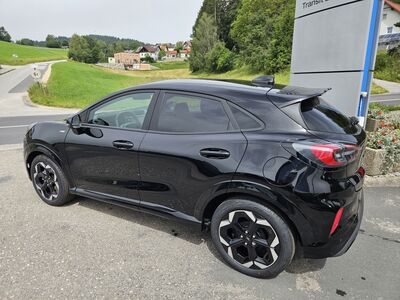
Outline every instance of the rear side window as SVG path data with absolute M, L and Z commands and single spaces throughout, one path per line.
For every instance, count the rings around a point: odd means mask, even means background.
M 256 119 L 255 117 L 233 104 L 228 102 L 228 104 L 235 119 L 240 129 L 245 130 L 258 129 L 262 127 L 262 126 L 261 122 Z
M 166 93 L 162 100 L 158 115 L 158 119 L 156 123 L 156 130 L 166 132 L 179 132 L 183 133 L 188 132 L 224 132 L 232 130 L 232 125 L 220 101 L 191 95 L 181 94 Z
M 350 119 L 345 115 L 318 97 L 314 97 L 306 100 L 301 103 L 301 111 L 303 119 L 307 126 L 310 130 L 334 133 L 341 133 L 352 134 L 357 132 L 357 127 L 351 124 Z

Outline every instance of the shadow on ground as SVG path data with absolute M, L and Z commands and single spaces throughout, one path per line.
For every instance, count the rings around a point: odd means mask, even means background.
M 128 209 L 90 199 L 81 197 L 77 197 L 76 199 L 67 205 L 72 205 L 77 204 L 84 207 L 119 218 L 156 230 L 161 231 L 196 245 L 206 243 L 209 250 L 216 258 L 225 264 L 226 263 L 216 250 L 212 242 L 210 235 L 206 232 L 200 232 L 193 226 L 188 223 L 168 219 L 142 212 Z M 294 258 L 291 264 L 286 268 L 286 272 L 294 274 L 301 274 L 316 271 L 323 269 L 326 263 L 326 259 L 314 259 Z

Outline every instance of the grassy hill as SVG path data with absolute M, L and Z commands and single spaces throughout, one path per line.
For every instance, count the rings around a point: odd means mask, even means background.
M 67 59 L 67 49 L 56 49 L 40 47 L 36 47 L 20 45 L 17 44 L 0 41 L 0 64 L 13 65 L 21 65 L 36 62 L 48 61 L 52 60 Z M 14 58 L 12 54 L 17 54 L 19 58 Z
M 52 106 L 76 108 L 82 108 L 96 101 L 110 93 L 114 92 L 127 87 L 160 80 L 183 78 L 196 78 L 235 79 L 250 80 L 260 75 L 252 73 L 244 68 L 220 74 L 191 74 L 188 68 L 177 69 L 175 64 L 168 64 L 159 70 L 147 71 L 134 71 L 112 70 L 88 64 L 70 61 L 53 64 L 51 76 L 46 88 L 44 89 L 35 84 L 30 88 L 29 93 L 33 102 L 44 105 Z M 289 80 L 289 71 L 286 71 L 275 75 L 276 83 L 283 84 L 288 84 Z
M 44 105 L 52 106 L 78 108 L 84 107 L 110 93 L 131 86 L 142 84 L 147 82 L 165 79 L 165 77 L 149 76 L 143 76 L 145 72 L 141 72 L 142 76 L 138 76 L 121 74 L 117 72 L 113 72 L 103 68 L 88 64 L 69 61 L 57 63 L 52 66 L 52 71 L 50 79 L 45 90 L 35 84 L 29 89 L 29 95 L 33 102 Z

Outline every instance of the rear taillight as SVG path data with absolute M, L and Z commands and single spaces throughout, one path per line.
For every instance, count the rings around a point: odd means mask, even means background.
M 335 167 L 343 166 L 356 159 L 358 155 L 359 151 L 359 147 L 354 145 L 340 144 L 333 144 L 329 143 L 325 144 L 319 143 L 293 143 L 292 146 L 296 151 L 304 157 L 313 161 L 322 166 Z
M 343 207 L 339 209 L 336 214 L 330 231 L 330 235 L 332 235 L 336 230 L 340 222 L 343 212 L 344 208 Z

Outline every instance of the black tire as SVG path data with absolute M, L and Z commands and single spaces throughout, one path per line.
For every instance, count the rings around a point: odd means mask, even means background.
M 43 201 L 50 205 L 55 206 L 61 206 L 70 201 L 75 197 L 69 193 L 70 186 L 66 177 L 61 169 L 58 164 L 48 157 L 44 155 L 37 155 L 33 160 L 31 164 L 30 173 L 31 179 L 36 192 Z
M 249 276 L 261 278 L 271 278 L 275 277 L 285 269 L 290 263 L 295 253 L 295 243 L 292 232 L 284 220 L 276 213 L 265 206 L 253 201 L 240 199 L 230 199 L 219 205 L 213 215 L 211 223 L 211 232 L 212 240 L 217 250 L 226 262 L 233 268 Z

